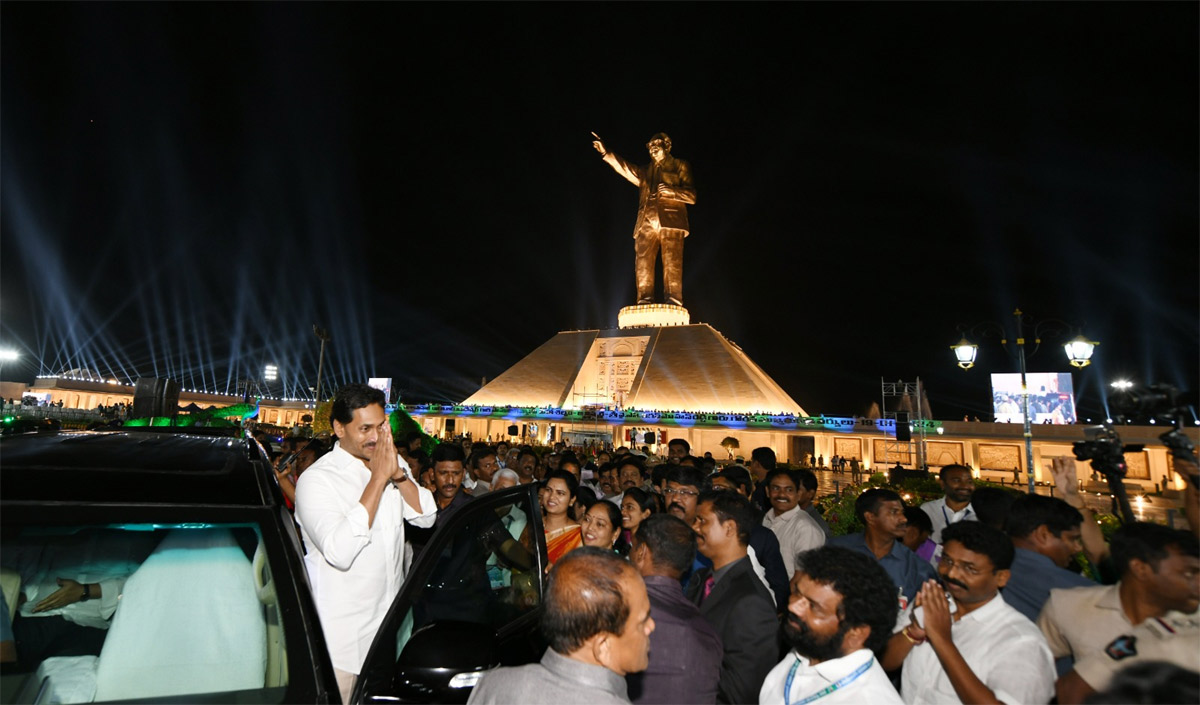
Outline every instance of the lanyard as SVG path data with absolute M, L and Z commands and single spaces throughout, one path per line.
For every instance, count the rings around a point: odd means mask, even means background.
M 951 523 L 949 514 L 947 515 L 944 503 L 941 508 L 946 525 L 948 527 Z M 970 513 L 970 509 L 969 504 L 964 510 L 962 520 L 964 520 L 968 517 Z
M 789 671 L 785 686 L 784 697 L 784 705 L 805 705 L 829 694 L 853 682 L 867 671 L 875 661 L 872 655 L 868 660 L 854 671 L 835 683 L 793 704 L 789 700 L 791 687 L 800 662 L 799 657 Z

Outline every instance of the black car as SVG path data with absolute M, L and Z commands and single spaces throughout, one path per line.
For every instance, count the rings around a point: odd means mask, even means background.
M 338 702 L 338 690 L 303 564 L 303 546 L 263 449 L 251 438 L 217 433 L 140 430 L 136 431 L 40 433 L 5 437 L 0 443 L 0 584 L 7 609 L 0 618 L 21 623 L 21 632 L 41 635 L 0 670 L 0 703 L 113 701 L 281 703 Z M 492 667 L 537 661 L 545 647 L 538 634 L 546 553 L 535 488 L 527 484 L 476 498 L 448 517 L 417 557 L 371 649 L 353 697 L 354 702 L 464 702 L 480 674 Z M 84 584 L 97 591 L 66 606 L 42 603 L 64 593 L 77 598 Z

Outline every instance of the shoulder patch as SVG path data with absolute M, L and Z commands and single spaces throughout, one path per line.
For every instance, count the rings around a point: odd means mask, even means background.
M 1130 635 L 1123 635 L 1118 637 L 1105 648 L 1105 652 L 1111 659 L 1119 661 L 1125 658 L 1137 655 L 1136 643 L 1137 637 Z

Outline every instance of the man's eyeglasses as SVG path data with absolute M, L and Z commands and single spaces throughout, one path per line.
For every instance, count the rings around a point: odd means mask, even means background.
M 677 496 L 684 497 L 698 497 L 699 493 L 691 490 L 673 489 L 668 488 L 663 490 L 663 495 L 667 497 Z

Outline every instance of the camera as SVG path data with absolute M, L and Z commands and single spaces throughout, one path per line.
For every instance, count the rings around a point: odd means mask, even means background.
M 1108 476 L 1112 475 L 1118 478 L 1124 478 L 1127 471 L 1124 455 L 1127 452 L 1137 452 L 1143 450 L 1144 446 L 1139 444 L 1131 445 L 1123 444 L 1118 433 L 1108 426 L 1097 426 L 1085 429 L 1086 440 L 1073 443 L 1073 451 L 1076 459 L 1082 461 L 1091 461 L 1092 467 Z
M 1190 440 L 1182 431 L 1182 422 L 1189 410 L 1178 391 L 1169 385 L 1153 385 L 1118 391 L 1108 399 L 1114 422 L 1162 423 L 1173 427 L 1159 437 L 1178 461 L 1184 461 L 1177 468 L 1193 486 L 1200 486 L 1200 475 L 1192 471 L 1196 468 L 1196 452 Z M 1127 471 L 1124 453 L 1142 451 L 1144 445 L 1125 445 L 1111 424 L 1085 429 L 1086 440 L 1073 443 L 1073 451 L 1077 460 L 1090 461 L 1093 468 L 1104 475 L 1126 522 L 1135 521 L 1123 484 Z
M 1188 409 L 1177 389 L 1169 385 L 1158 384 L 1145 387 L 1134 387 L 1117 391 L 1110 395 L 1108 401 L 1112 418 L 1118 423 L 1150 423 L 1175 425 L 1187 415 Z

